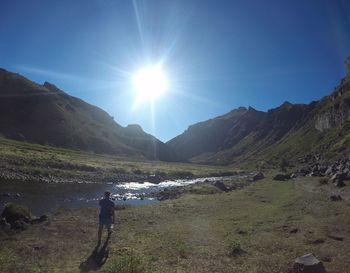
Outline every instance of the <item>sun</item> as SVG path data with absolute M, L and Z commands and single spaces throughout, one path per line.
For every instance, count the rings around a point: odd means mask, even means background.
M 162 69 L 161 65 L 150 65 L 142 68 L 136 72 L 133 76 L 133 85 L 135 90 L 137 94 L 137 99 L 140 101 L 153 101 L 162 95 L 168 88 L 168 81 L 166 75 Z

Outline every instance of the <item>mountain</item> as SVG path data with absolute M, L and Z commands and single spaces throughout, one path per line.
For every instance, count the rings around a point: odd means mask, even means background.
M 283 159 L 297 161 L 308 155 L 320 155 L 326 159 L 337 157 L 350 152 L 350 74 L 348 74 L 335 89 L 332 94 L 309 104 L 293 104 L 286 102 L 276 108 L 264 112 L 249 108 L 241 107 L 221 116 L 192 125 L 182 134 L 167 142 L 167 144 L 185 158 L 193 162 L 215 164 L 244 164 L 253 162 L 256 164 L 275 165 Z
M 53 146 L 91 151 L 98 153 L 105 153 L 123 156 L 130 156 L 154 160 L 177 161 L 178 159 L 172 149 L 151 135 L 144 132 L 140 126 L 134 125 L 123 127 L 116 123 L 113 118 L 100 108 L 87 103 L 80 99 L 69 95 L 52 84 L 47 82 L 42 85 L 33 82 L 18 74 L 9 72 L 4 69 L 0 69 L 0 134 L 8 138 Z

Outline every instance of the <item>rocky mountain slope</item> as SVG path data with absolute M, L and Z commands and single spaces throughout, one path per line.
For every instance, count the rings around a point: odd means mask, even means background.
M 243 164 L 251 162 L 267 166 L 279 164 L 282 158 L 293 162 L 300 162 L 312 154 L 327 159 L 340 157 L 350 152 L 350 75 L 348 74 L 331 94 L 318 101 L 307 104 L 293 104 L 286 102 L 280 106 L 265 112 L 258 111 L 252 108 L 238 108 L 222 116 L 192 125 L 182 134 L 169 141 L 167 144 L 181 155 L 194 162 L 217 164 Z
M 140 126 L 134 125 L 123 127 L 116 123 L 111 116 L 101 109 L 69 95 L 46 81 L 42 86 L 16 74 L 0 68 L 0 134 L 8 138 L 42 144 L 46 144 L 54 146 L 92 151 L 99 153 L 104 153 L 141 158 L 169 161 L 175 161 L 179 159 L 172 150 L 156 138 L 144 132 Z

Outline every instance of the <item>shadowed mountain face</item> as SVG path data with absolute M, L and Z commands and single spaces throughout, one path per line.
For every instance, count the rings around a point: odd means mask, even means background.
M 309 104 L 293 104 L 286 102 L 274 109 L 264 112 L 258 111 L 252 108 L 238 108 L 222 116 L 192 125 L 182 134 L 166 143 L 181 155 L 194 162 L 217 164 L 223 164 L 253 162 L 277 163 L 282 158 L 293 160 L 304 156 L 309 153 L 320 154 L 326 158 L 336 157 L 350 152 L 350 76 L 348 75 L 334 91 L 331 95 Z
M 266 165 L 275 164 L 282 159 L 297 160 L 308 154 L 319 154 L 326 159 L 339 156 L 350 152 L 350 75 L 344 78 L 331 95 L 309 104 L 293 104 L 286 102 L 274 109 L 264 112 L 249 108 L 241 107 L 219 117 L 192 125 L 183 133 L 165 144 L 143 131 L 139 125 L 120 126 L 104 111 L 77 98 L 70 96 L 55 86 L 46 82 L 41 86 L 19 75 L 0 69 L 0 134 L 9 138 L 47 145 L 91 151 L 152 160 L 177 161 L 181 158 L 188 159 L 194 162 L 214 164 L 239 164 L 247 162 L 261 162 Z
M 178 159 L 172 150 L 154 137 L 144 132 L 139 125 L 130 125 L 125 128 L 116 123 L 106 112 L 77 98 L 71 96 L 51 84 L 46 82 L 42 85 L 37 84 L 19 75 L 0 69 L 0 134 L 6 137 L 18 140 L 24 140 L 30 142 L 68 148 L 78 149 L 96 152 L 150 159 L 155 160 L 174 161 Z

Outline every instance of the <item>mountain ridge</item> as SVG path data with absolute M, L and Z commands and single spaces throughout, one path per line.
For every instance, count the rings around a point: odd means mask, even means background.
M 85 150 L 94 152 L 130 156 L 142 159 L 169 161 L 191 161 L 197 163 L 220 165 L 234 164 L 239 165 L 249 162 L 261 162 L 258 164 L 275 165 L 282 158 L 287 158 L 293 162 L 309 153 L 320 153 L 326 158 L 336 157 L 350 151 L 350 74 L 345 76 L 331 94 L 308 104 L 294 104 L 286 101 L 279 106 L 265 111 L 257 110 L 251 107 L 240 107 L 222 115 L 189 126 L 183 133 L 164 143 L 149 134 L 145 133 L 140 125 L 132 124 L 125 127 L 121 126 L 105 111 L 78 98 L 71 96 L 51 83 L 38 84 L 20 75 L 0 68 L 0 134 L 13 139 L 60 147 Z
M 166 144 L 173 148 L 181 155 L 192 162 L 210 164 L 244 164 L 248 162 L 259 161 L 266 165 L 275 165 L 282 157 L 294 161 L 308 153 L 321 153 L 326 158 L 336 157 L 349 151 L 350 143 L 350 76 L 348 73 L 330 95 L 308 104 L 293 104 L 287 101 L 276 107 L 265 112 L 256 110 L 250 107 L 240 107 L 220 116 L 191 125 L 181 134 L 170 140 Z
M 3 136 L 13 139 L 60 147 L 85 150 L 94 152 L 136 157 L 142 159 L 170 161 L 178 161 L 179 157 L 162 142 L 151 135 L 144 132 L 140 126 L 137 133 L 128 126 L 123 128 L 105 111 L 78 98 L 69 95 L 51 83 L 45 82 L 42 86 L 16 73 L 0 68 L 0 132 Z

